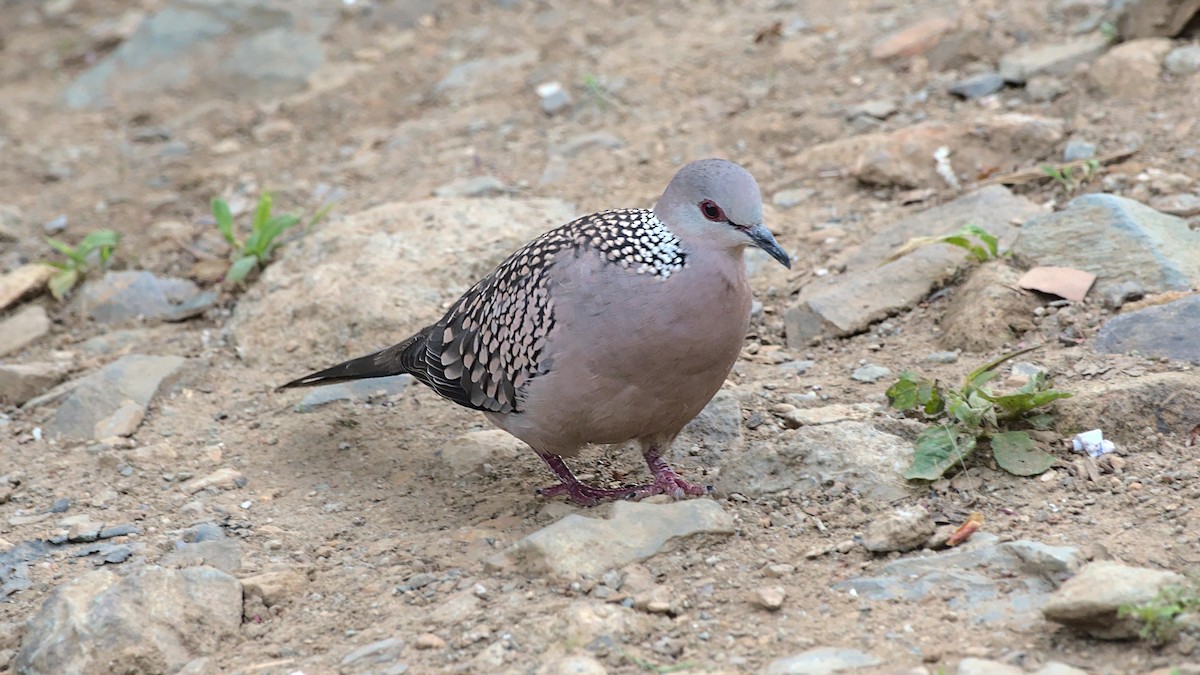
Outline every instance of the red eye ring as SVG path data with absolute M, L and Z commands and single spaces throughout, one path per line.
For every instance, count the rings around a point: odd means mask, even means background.
M 699 203 L 699 208 L 702 214 L 707 219 L 714 222 L 723 222 L 728 220 L 723 211 L 716 203 L 711 200 L 706 199 Z

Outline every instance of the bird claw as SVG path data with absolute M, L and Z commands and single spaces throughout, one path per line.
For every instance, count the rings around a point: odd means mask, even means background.
M 625 500 L 635 501 L 659 494 L 665 494 L 676 500 L 681 500 L 691 496 L 711 495 L 716 491 L 712 485 L 701 486 L 687 481 L 671 470 L 670 473 L 656 476 L 654 482 L 644 485 L 616 488 L 598 488 L 579 482 L 571 483 L 565 482 L 539 489 L 535 492 L 541 497 L 548 498 L 563 496 L 582 506 L 596 506 L 604 502 Z

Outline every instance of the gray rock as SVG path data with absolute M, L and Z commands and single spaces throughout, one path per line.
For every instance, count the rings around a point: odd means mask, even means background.
M 237 572 L 241 567 L 241 555 L 240 544 L 236 539 L 224 538 L 213 540 L 204 540 L 191 543 L 177 542 L 175 549 L 163 555 L 159 562 L 161 566 L 171 568 L 183 568 L 207 566 L 231 573 Z
M 104 324 L 115 324 L 142 318 L 149 320 L 164 320 L 177 318 L 181 311 L 188 313 L 202 311 L 216 300 L 216 293 L 202 294 L 196 285 L 189 280 L 159 277 L 147 271 L 109 271 L 102 278 L 86 281 L 80 289 L 74 304 L 83 316 Z M 198 295 L 204 300 L 198 307 L 195 302 Z
M 72 108 L 97 107 L 128 99 L 153 96 L 172 91 L 196 91 L 238 97 L 269 97 L 299 91 L 307 85 L 308 79 L 324 62 L 324 48 L 320 39 L 337 20 L 337 7 L 318 0 L 209 0 L 202 2 L 175 0 L 141 24 L 128 40 L 75 80 L 64 92 L 64 101 Z
M 1163 66 L 1166 71 L 1174 75 L 1186 76 L 1200 71 L 1200 45 L 1192 44 L 1178 47 L 1172 50 L 1164 59 Z
M 734 533 L 733 518 L 711 499 L 692 499 L 665 504 L 657 504 L 621 501 L 613 503 L 609 519 L 591 518 L 573 514 L 520 540 L 508 550 L 489 560 L 490 565 L 500 568 L 516 568 L 527 574 L 539 575 L 547 573 L 566 578 L 582 576 L 597 577 L 607 570 L 644 560 L 661 552 L 679 540 L 699 535 L 729 535 Z
M 869 668 L 883 664 L 883 660 L 869 653 L 860 650 L 830 647 L 822 647 L 805 651 L 795 655 L 778 659 L 770 663 L 763 672 L 767 675 L 823 675 Z
M 1063 149 L 1063 162 L 1070 162 L 1095 158 L 1097 148 L 1094 144 L 1079 138 L 1070 138 Z
M 449 198 L 456 198 L 491 197 L 506 194 L 509 190 L 501 180 L 489 175 L 484 175 L 458 180 L 448 184 L 440 186 L 434 189 L 433 193 L 434 197 Z
M 330 403 L 342 401 L 367 401 L 374 397 L 384 397 L 396 395 L 406 390 L 415 380 L 408 373 L 400 375 L 339 383 L 315 388 L 305 396 L 297 406 L 297 412 L 310 413 Z
M 221 571 L 202 567 L 174 571 L 152 566 L 136 570 L 123 578 L 105 569 L 89 572 L 54 589 L 31 621 L 16 660 L 17 671 L 54 673 L 107 671 L 113 662 L 134 666 L 145 672 L 174 672 L 193 658 L 213 653 L 225 642 L 238 636 L 242 613 L 242 590 L 237 580 Z
M 924 508 L 899 508 L 890 514 L 872 520 L 862 538 L 863 546 L 873 553 L 902 552 L 921 547 L 934 533 L 935 525 L 930 515 Z
M 500 75 L 522 70 L 536 63 L 539 57 L 536 50 L 525 50 L 509 55 L 471 60 L 457 65 L 435 85 L 434 92 L 441 94 L 461 93 L 481 89 L 489 85 L 496 86 L 496 82 L 506 78 Z
M 883 565 L 873 576 L 854 578 L 834 584 L 833 589 L 841 591 L 853 590 L 862 598 L 871 602 L 879 601 L 921 603 L 930 597 L 949 598 L 948 608 L 966 615 L 976 624 L 1026 626 L 1038 620 L 1038 610 L 1061 580 L 1084 564 L 1084 556 L 1074 548 L 1054 547 L 1031 541 L 999 542 L 998 537 L 988 533 L 977 533 L 969 542 L 948 552 L 901 558 Z
M 895 102 L 887 99 L 877 99 L 866 101 L 852 107 L 847 110 L 847 117 L 851 119 L 864 116 L 880 120 L 884 120 L 896 113 L 898 109 Z
M 1047 75 L 1039 75 L 1030 78 L 1025 84 L 1025 92 L 1033 102 L 1051 102 L 1066 93 L 1069 89 L 1066 83 L 1058 77 Z
M 1120 309 L 1126 302 L 1140 299 L 1145 296 L 1145 290 L 1139 282 L 1130 280 L 1109 287 L 1103 295 L 1102 300 L 1105 307 L 1112 310 Z
M 788 347 L 802 350 L 811 338 L 821 335 L 837 337 L 863 332 L 874 322 L 908 309 L 924 298 L 946 276 L 946 271 L 964 263 L 965 258 L 961 249 L 949 246 L 925 246 L 897 260 L 880 266 L 898 247 L 913 237 L 941 235 L 956 231 L 966 224 L 978 225 L 999 238 L 1001 249 L 1012 245 L 1021 230 L 1011 223 L 1042 212 L 1037 205 L 998 186 L 992 186 L 901 220 L 872 237 L 844 261 L 848 272 L 837 277 L 825 277 L 804 287 L 797 302 L 785 313 L 785 327 Z
M 441 303 L 453 299 L 512 252 L 536 235 L 570 220 L 576 214 L 568 205 L 556 200 L 440 199 L 383 205 L 351 216 L 327 222 L 307 236 L 282 249 L 280 257 L 241 298 L 226 329 L 237 345 L 239 355 L 249 363 L 277 366 L 276 377 L 295 377 L 298 360 L 315 365 L 365 353 L 396 341 L 396 336 L 419 330 L 441 316 Z M 278 348 L 300 335 L 315 336 L 300 351 L 288 353 Z
M 1165 358 L 1175 361 L 1200 363 L 1200 304 L 1200 295 L 1190 295 L 1166 304 L 1156 305 L 1117 315 L 1107 320 L 1097 333 L 1093 342 L 1094 348 L 1102 352 L 1120 354 L 1134 352 L 1153 357 Z
M 927 354 L 924 358 L 927 363 L 949 364 L 957 363 L 960 355 L 958 351 L 941 351 Z
M 1097 275 L 1094 292 L 1104 295 L 1113 285 L 1132 280 L 1140 282 L 1147 292 L 1154 293 L 1170 290 L 1188 290 L 1200 284 L 1200 232 L 1190 230 L 1184 220 L 1155 211 L 1136 201 L 1109 194 L 1092 194 L 1073 199 L 1062 211 L 1033 218 L 1024 224 L 1014 250 L 1044 266 L 1065 266 L 1083 270 Z
M 1005 79 L 1000 73 L 993 71 L 987 71 L 967 77 L 951 84 L 948 90 L 952 95 L 967 99 L 976 99 L 993 94 L 1001 90 L 1005 85 Z
M 700 450 L 698 456 L 702 463 L 711 465 L 720 464 L 725 453 L 736 453 L 742 449 L 744 442 L 742 427 L 742 413 L 741 406 L 736 395 L 727 389 L 721 389 L 699 414 L 682 431 L 673 446 L 677 452 L 692 446 L 698 446 Z
M 569 92 L 558 82 L 548 82 L 537 86 L 536 92 L 540 100 L 541 107 L 544 112 L 549 115 L 553 115 L 567 108 L 572 102 Z
M 1187 583 L 1187 578 L 1174 572 L 1128 566 L 1112 561 L 1096 561 L 1085 566 L 1073 577 L 1061 586 L 1042 608 L 1042 613 L 1047 620 L 1062 624 L 1100 639 L 1121 640 L 1136 637 L 1141 626 L 1133 617 L 1117 618 L 1121 605 L 1142 603 L 1153 599 L 1161 589 L 1171 586 L 1181 586 Z
M 1154 96 L 1158 89 L 1163 60 L 1173 46 L 1172 40 L 1164 38 L 1150 38 L 1130 41 L 1115 46 L 1096 59 L 1088 70 L 1089 79 L 1101 92 L 1110 97 L 1129 100 L 1138 100 Z
M 22 308 L 7 318 L 0 322 L 0 356 L 5 356 L 19 351 L 40 339 L 48 333 L 51 325 L 49 317 L 44 308 L 40 305 L 32 304 Z
M 910 496 L 910 490 L 902 475 L 912 456 L 912 444 L 903 438 L 883 432 L 864 422 L 844 421 L 827 424 L 801 427 L 772 439 L 752 443 L 743 451 L 732 456 L 722 468 L 718 480 L 718 487 L 724 492 L 756 497 L 788 489 L 795 495 L 817 495 L 826 490 L 826 483 L 842 483 L 846 489 L 873 501 L 890 501 Z
M 118 412 L 126 401 L 130 401 L 144 411 L 164 381 L 179 371 L 185 361 L 182 357 L 167 356 L 128 355 L 109 364 L 100 370 L 65 385 L 69 391 L 47 427 L 47 432 L 53 436 L 81 440 L 91 439 L 98 424 Z
M 61 382 L 69 371 L 69 365 L 61 362 L 29 362 L 16 364 L 0 364 L 0 400 L 11 405 L 21 405 Z
M 1007 82 L 1022 84 L 1032 77 L 1045 74 L 1060 75 L 1071 75 L 1077 65 L 1090 61 L 1103 53 L 1109 46 L 1108 39 L 1098 34 L 1079 38 L 1058 44 L 1042 45 L 1031 44 L 1018 47 L 1001 58 L 999 62 L 999 72 Z
M 851 375 L 851 379 L 855 381 L 867 383 L 874 383 L 891 375 L 891 370 L 882 366 L 868 364 L 855 369 Z
M 380 666 L 394 663 L 399 657 L 405 644 L 400 638 L 393 637 L 368 644 L 355 649 L 344 656 L 340 664 L 343 669 L 353 668 L 354 669 Z

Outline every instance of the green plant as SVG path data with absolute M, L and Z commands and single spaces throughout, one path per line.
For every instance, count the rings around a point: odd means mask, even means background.
M 67 262 L 46 261 L 47 264 L 59 270 L 50 280 L 48 284 L 51 294 L 58 300 L 62 300 L 86 274 L 94 269 L 102 269 L 106 267 L 113 252 L 119 243 L 120 235 L 112 230 L 96 230 L 87 235 L 74 247 L 52 237 L 46 237 L 47 244 L 67 257 Z
M 948 244 L 964 249 L 978 262 L 983 262 L 1001 257 L 998 248 L 998 238 L 979 226 L 972 224 L 966 224 L 956 232 L 939 236 L 914 237 L 908 241 L 881 264 L 886 264 L 894 261 L 921 247 L 932 244 Z M 972 237 L 979 242 L 972 241 Z
M 1013 358 L 1038 348 L 1039 345 L 1006 354 L 969 373 L 959 389 L 944 388 L 939 382 L 929 380 L 910 370 L 902 371 L 899 380 L 886 391 L 891 406 L 902 411 L 918 410 L 928 419 L 936 423 L 921 432 L 916 441 L 912 464 L 904 474 L 907 479 L 935 480 L 970 456 L 981 439 L 988 441 L 998 466 L 1011 473 L 1024 476 L 1041 474 L 1053 464 L 1053 457 L 1038 448 L 1026 430 L 1009 428 L 1021 424 L 1036 428 L 1047 428 L 1052 418 L 1046 413 L 1034 414 L 1034 410 L 1071 394 L 1050 389 L 1045 373 L 1038 373 L 1016 392 L 996 395 L 986 384 L 998 374 L 998 367 Z
M 1068 194 L 1073 194 L 1083 185 L 1092 180 L 1099 173 L 1100 165 L 1099 160 L 1091 159 L 1081 164 L 1067 164 L 1059 166 L 1051 165 L 1041 165 L 1040 168 L 1044 174 L 1059 183 Z
M 233 261 L 226 275 L 226 282 L 241 283 L 255 269 L 266 265 L 281 235 L 301 221 L 297 214 L 272 215 L 272 198 L 266 191 L 260 197 L 251 222 L 251 233 L 244 241 L 240 241 L 235 233 L 232 213 L 227 203 L 219 198 L 214 198 L 211 204 L 212 212 L 219 231 L 232 248 Z M 326 216 L 333 205 L 328 203 L 312 217 L 306 227 L 310 228 Z
M 1119 607 L 1118 618 L 1132 617 L 1141 624 L 1140 636 L 1161 645 L 1173 639 L 1179 630 L 1178 618 L 1184 614 L 1200 612 L 1200 588 L 1172 586 L 1163 589 L 1151 600 L 1138 604 L 1126 604 Z
M 611 105 L 617 107 L 619 103 L 609 90 L 607 85 L 598 77 L 592 74 L 584 74 L 582 83 L 587 94 L 587 100 L 595 104 L 599 108 L 603 109 Z

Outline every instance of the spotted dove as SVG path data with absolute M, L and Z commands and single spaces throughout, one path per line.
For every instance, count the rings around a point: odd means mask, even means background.
M 712 491 L 681 478 L 664 459 L 672 441 L 718 392 L 739 354 L 748 328 L 752 298 L 742 255 L 747 246 L 757 246 L 790 269 L 790 259 L 764 224 L 758 183 L 744 168 L 725 160 L 711 159 L 686 164 L 674 177 L 652 209 L 616 209 L 588 215 L 547 232 L 517 251 L 455 301 L 442 319 L 396 345 L 289 382 L 281 389 L 408 373 L 448 400 L 483 412 L 490 422 L 528 444 L 556 474 L 560 483 L 538 492 L 545 497 L 564 495 L 583 505 L 666 493 L 675 498 Z M 615 444 L 637 439 L 654 480 L 650 484 L 610 489 L 580 483 L 562 458 L 576 456 L 587 444 Z

